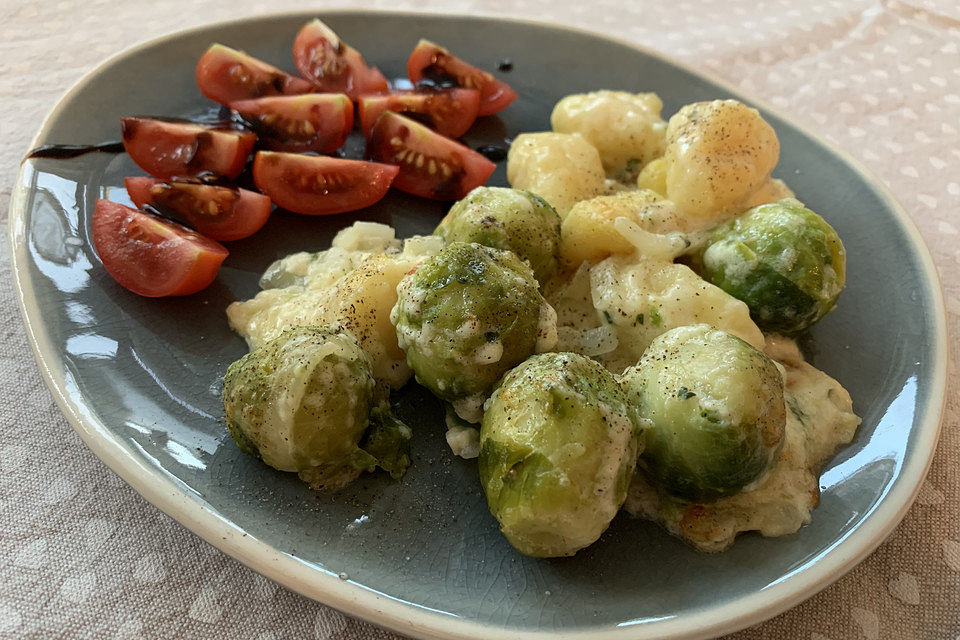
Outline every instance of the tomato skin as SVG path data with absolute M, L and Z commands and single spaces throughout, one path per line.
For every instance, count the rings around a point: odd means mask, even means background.
M 164 179 L 188 177 L 210 174 L 232 179 L 241 173 L 256 141 L 256 135 L 245 131 L 206 128 L 198 124 L 174 122 L 142 117 L 121 117 L 122 140 L 127 153 L 137 165 L 152 176 Z
M 200 233 L 213 240 L 222 241 L 238 240 L 248 237 L 264 226 L 271 212 L 271 203 L 268 197 L 252 191 L 236 188 L 186 182 L 171 182 L 145 177 L 126 177 L 124 181 L 128 194 L 133 202 L 140 208 L 149 206 L 163 213 L 184 219 Z
M 400 170 L 392 186 L 403 191 L 426 198 L 440 200 L 456 200 L 462 198 L 473 189 L 484 184 L 497 166 L 482 155 L 455 141 L 440 135 L 421 124 L 391 111 L 384 111 L 372 127 L 366 150 L 366 156 L 374 161 L 397 165 Z
M 360 119 L 363 132 L 368 138 L 371 129 L 378 116 L 385 110 L 394 111 L 423 122 L 442 135 L 452 138 L 458 138 L 468 131 L 477 117 L 479 107 L 480 95 L 479 91 L 471 89 L 450 89 L 442 91 L 414 92 L 399 92 L 382 95 L 361 96 L 358 101 Z
M 441 87 L 454 86 L 477 89 L 481 92 L 478 116 L 492 115 L 501 111 L 516 99 L 517 94 L 508 84 L 496 78 L 491 74 L 465 62 L 452 54 L 446 49 L 426 40 L 421 40 L 411 54 L 407 64 L 408 77 L 415 85 L 424 80 Z
M 399 170 L 397 167 L 373 162 L 265 151 L 256 153 L 253 165 L 253 177 L 258 188 L 279 206 L 290 211 L 306 215 L 328 215 L 361 209 L 372 205 L 384 197 Z
M 384 92 L 388 89 L 387 80 L 379 70 L 374 67 L 369 67 L 360 53 L 342 41 L 329 27 L 316 18 L 307 24 L 298 33 L 293 44 L 293 56 L 296 67 L 319 91 L 339 93 L 345 93 L 352 98 L 365 94 Z
M 353 102 L 344 94 L 313 93 L 308 95 L 271 97 L 233 102 L 228 106 L 252 123 L 259 136 L 260 147 L 278 151 L 313 151 L 325 154 L 331 153 L 343 145 L 353 127 L 354 117 Z
M 117 203 L 100 199 L 96 203 L 92 221 L 92 234 L 95 249 L 106 270 L 117 283 L 135 293 L 147 297 L 183 296 L 198 292 L 211 284 L 228 252 L 223 246 L 176 223 Z
M 285 72 L 269 64 L 244 53 L 220 44 L 213 44 L 203 55 L 198 62 L 195 73 L 196 82 L 202 94 L 213 101 L 226 105 L 234 101 L 279 95 L 291 95 L 311 92 L 315 89 L 310 82 Z

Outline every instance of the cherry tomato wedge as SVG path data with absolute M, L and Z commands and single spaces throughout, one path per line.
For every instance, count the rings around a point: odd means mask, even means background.
M 318 156 L 262 151 L 256 154 L 253 165 L 253 176 L 257 187 L 279 206 L 290 211 L 307 215 L 322 215 L 346 212 L 368 207 L 383 198 L 398 172 L 398 167 L 378 163 Z
M 228 252 L 222 245 L 172 221 L 113 202 L 97 199 L 92 220 L 92 234 L 95 249 L 108 273 L 122 286 L 135 293 L 148 297 L 181 296 L 198 292 L 211 284 Z
M 221 129 L 210 129 L 198 124 L 174 122 L 140 117 L 121 118 L 123 144 L 126 151 L 134 162 L 146 172 L 158 178 L 191 177 L 206 174 L 235 178 L 243 169 L 256 141 L 256 136 L 249 132 Z
M 257 231 L 266 223 L 271 211 L 271 202 L 267 196 L 244 189 L 187 182 L 170 182 L 144 177 L 128 177 L 124 179 L 128 195 L 139 208 L 150 206 L 164 214 L 183 219 L 206 237 L 219 241 L 231 241 L 248 237 Z
M 287 95 L 307 93 L 314 90 L 312 83 L 283 71 L 269 64 L 244 53 L 220 44 L 214 44 L 206 51 L 197 64 L 195 75 L 197 84 L 202 94 L 213 101 L 226 105 L 233 101 L 278 95 Z
M 468 131 L 477 117 L 480 95 L 479 91 L 471 89 L 451 89 L 443 91 L 409 92 L 364 96 L 358 99 L 361 126 L 367 137 L 378 116 L 385 110 L 394 111 L 418 121 L 422 122 L 442 135 L 457 139 Z
M 317 93 L 308 95 L 271 97 L 233 102 L 228 105 L 250 123 L 258 134 L 260 146 L 271 150 L 288 151 L 314 151 L 320 153 L 331 153 L 342 146 L 353 127 L 354 117 L 353 102 L 344 94 Z
M 506 83 L 496 78 L 491 74 L 465 62 L 452 54 L 446 49 L 426 40 L 421 40 L 410 56 L 407 66 L 408 77 L 415 85 L 424 81 L 436 87 L 459 87 L 480 90 L 479 116 L 492 115 L 504 109 L 516 99 L 517 95 Z
M 304 77 L 311 81 L 320 91 L 344 93 L 353 98 L 363 94 L 387 91 L 387 80 L 380 71 L 367 65 L 361 54 L 355 49 L 345 44 L 329 27 L 316 18 L 303 27 L 297 34 L 293 47 L 293 56 L 296 67 Z
M 421 197 L 440 200 L 452 200 L 462 198 L 473 189 L 485 183 L 494 170 L 496 165 L 480 154 L 457 142 L 445 137 L 414 121 L 391 111 L 384 111 L 372 127 L 366 150 L 367 157 L 373 160 L 399 166 L 400 170 L 393 184 L 396 188 Z

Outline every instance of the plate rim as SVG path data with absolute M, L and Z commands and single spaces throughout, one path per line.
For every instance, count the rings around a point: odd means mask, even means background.
M 624 640 L 701 638 L 729 633 L 766 620 L 802 602 L 836 581 L 873 552 L 896 528 L 914 502 L 934 457 L 944 415 L 948 352 L 945 305 L 939 272 L 917 226 L 884 182 L 852 156 L 796 121 L 794 116 L 750 95 L 711 73 L 627 39 L 574 26 L 512 16 L 506 17 L 482 11 L 467 14 L 347 8 L 332 8 L 315 11 L 299 10 L 260 13 L 230 20 L 206 23 L 156 36 L 110 55 L 66 89 L 44 118 L 28 149 L 34 148 L 71 97 L 108 68 L 129 55 L 196 32 L 272 19 L 346 15 L 388 17 L 437 17 L 458 20 L 490 20 L 549 28 L 606 39 L 688 72 L 781 119 L 853 168 L 886 202 L 917 255 L 932 304 L 934 333 L 931 337 L 936 360 L 932 366 L 931 389 L 917 436 L 915 455 L 904 464 L 888 491 L 860 524 L 812 565 L 786 576 L 761 591 L 717 607 L 708 608 L 680 618 L 622 622 L 614 627 L 580 627 L 566 631 L 527 631 L 477 622 L 385 595 L 322 570 L 306 560 L 284 553 L 251 535 L 180 488 L 174 479 L 137 459 L 132 448 L 115 438 L 82 402 L 74 402 L 66 390 L 67 376 L 55 364 L 58 351 L 50 344 L 36 300 L 26 293 L 32 291 L 26 249 L 24 174 L 30 163 L 22 162 L 11 193 L 7 237 L 18 305 L 33 355 L 56 404 L 89 449 L 147 501 L 210 544 L 255 571 L 304 596 L 349 615 L 419 638 L 436 640 Z

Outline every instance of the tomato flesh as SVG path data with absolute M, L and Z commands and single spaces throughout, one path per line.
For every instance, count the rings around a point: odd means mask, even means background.
M 182 296 L 198 292 L 211 284 L 228 252 L 222 245 L 172 221 L 113 202 L 97 199 L 92 220 L 92 234 L 95 249 L 106 270 L 117 283 L 135 293 L 148 297 Z
M 253 165 L 253 176 L 257 187 L 279 206 L 293 212 L 308 215 L 325 215 L 352 211 L 370 206 L 383 198 L 398 172 L 398 167 L 373 162 L 265 151 L 256 153 Z
M 360 53 L 344 43 L 329 27 L 319 20 L 315 19 L 303 27 L 297 34 L 293 47 L 293 54 L 295 65 L 302 75 L 313 83 L 322 92 L 345 93 L 353 99 L 364 94 L 383 92 L 387 90 L 388 86 L 386 79 L 378 69 L 368 66 Z
M 244 189 L 187 182 L 168 182 L 157 179 L 142 177 L 128 177 L 124 179 L 128 195 L 139 208 L 152 207 L 164 214 L 183 219 L 200 233 L 209 238 L 219 241 L 231 241 L 248 237 L 263 227 L 270 215 L 271 203 L 267 196 Z
M 442 91 L 416 92 L 399 92 L 386 95 L 361 96 L 358 100 L 360 120 L 363 131 L 368 136 L 373 125 L 379 115 L 388 109 L 422 122 L 442 135 L 457 139 L 468 131 L 477 117 L 480 97 L 479 91 L 471 89 L 450 89 Z
M 258 134 L 260 145 L 268 149 L 282 151 L 314 151 L 320 153 L 331 153 L 343 145 L 353 127 L 354 116 L 353 103 L 345 94 L 330 94 L 319 93 L 306 95 L 271 97 L 233 102 L 228 105 L 250 123 Z
M 409 193 L 427 198 L 441 200 L 453 200 L 462 198 L 473 189 L 485 183 L 497 166 L 480 154 L 455 141 L 440 135 L 421 124 L 391 111 L 384 111 L 372 127 L 366 150 L 367 157 L 378 162 L 397 165 L 400 170 L 392 186 Z
M 315 90 L 310 82 L 285 72 L 269 64 L 244 53 L 220 44 L 214 44 L 206 51 L 197 64 L 195 75 L 197 84 L 202 94 L 213 101 L 226 105 L 234 101 L 279 95 L 288 95 L 308 93 Z
M 256 141 L 256 135 L 245 131 L 207 128 L 198 124 L 175 122 L 139 117 L 121 118 L 122 138 L 125 150 L 136 164 L 152 176 L 164 179 L 205 175 L 223 176 L 232 179 L 241 173 Z
M 504 109 L 516 99 L 517 94 L 507 83 L 495 78 L 492 74 L 467 63 L 453 55 L 446 49 L 426 40 L 421 40 L 408 59 L 407 69 L 409 78 L 415 85 L 424 83 L 440 87 L 459 87 L 480 90 L 479 116 L 492 115 Z

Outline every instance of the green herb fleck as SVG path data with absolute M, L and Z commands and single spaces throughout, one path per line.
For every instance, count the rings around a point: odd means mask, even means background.
M 662 317 L 660 314 L 658 307 L 653 307 L 650 312 L 650 316 L 651 322 L 653 326 L 658 327 L 662 325 Z
M 604 317 L 607 323 L 609 324 L 613 324 L 613 319 L 611 315 L 608 310 L 603 310 Z
M 685 387 L 680 387 L 676 395 L 682 400 L 686 400 L 690 398 L 695 396 L 696 394 Z
M 644 323 L 644 314 L 640 313 L 642 314 L 638 314 L 636 320 L 636 324 L 643 325 Z

